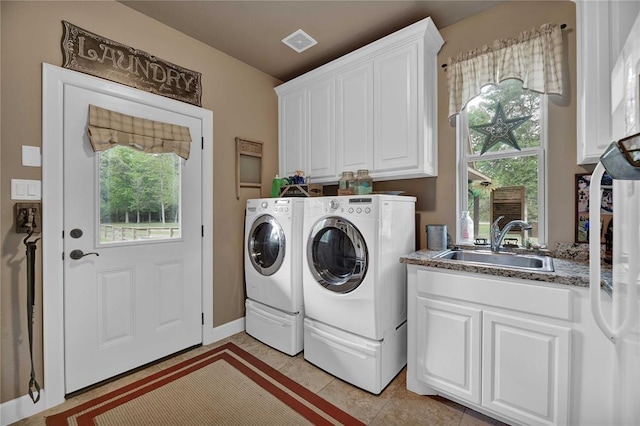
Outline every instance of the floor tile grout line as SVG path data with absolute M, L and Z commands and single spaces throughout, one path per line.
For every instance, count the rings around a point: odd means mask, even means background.
M 398 386 L 389 397 L 387 401 L 383 404 L 376 414 L 371 420 L 371 421 L 366 424 L 370 425 L 373 424 L 378 416 L 382 413 L 384 409 L 392 400 L 395 395 L 399 390 L 402 387 Z

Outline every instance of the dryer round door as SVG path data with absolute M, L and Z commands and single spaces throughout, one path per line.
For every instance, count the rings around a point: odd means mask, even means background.
M 307 244 L 307 257 L 308 265 L 317 282 L 329 290 L 339 293 L 348 293 L 357 288 L 363 282 L 368 266 L 368 250 L 364 239 L 361 233 L 352 223 L 345 219 L 337 217 L 330 217 L 318 221 L 312 229 Z
M 255 220 L 251 228 L 248 238 L 247 250 L 251 262 L 254 268 L 261 274 L 267 276 L 273 275 L 280 267 L 284 259 L 286 245 L 284 232 L 277 219 L 270 215 L 262 215 Z

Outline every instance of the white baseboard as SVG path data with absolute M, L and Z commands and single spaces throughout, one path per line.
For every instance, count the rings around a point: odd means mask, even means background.
M 41 397 L 38 403 L 34 404 L 28 395 L 23 396 L 0 404 L 0 426 L 5 426 L 31 416 L 47 409 L 45 402 L 44 388 L 41 392 Z M 213 328 L 207 329 L 203 332 L 203 345 L 210 344 L 228 337 L 245 330 L 245 318 L 243 317 L 238 319 Z
M 243 317 L 238 319 L 213 328 L 207 329 L 203 332 L 203 345 L 211 344 L 245 330 L 245 317 Z
M 40 393 L 40 400 L 35 405 L 28 395 L 23 396 L 0 404 L 0 425 L 5 426 L 13 423 L 43 411 L 47 408 L 45 404 L 46 399 L 44 393 L 44 389 L 42 389 Z

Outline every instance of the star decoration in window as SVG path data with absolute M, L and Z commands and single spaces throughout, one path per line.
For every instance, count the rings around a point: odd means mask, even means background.
M 513 133 L 514 130 L 532 117 L 530 115 L 522 117 L 508 119 L 505 115 L 502 105 L 498 102 L 495 114 L 491 122 L 483 125 L 470 126 L 470 128 L 486 135 L 481 151 L 481 155 L 486 152 L 494 146 L 501 142 L 506 144 L 518 150 L 521 150 Z

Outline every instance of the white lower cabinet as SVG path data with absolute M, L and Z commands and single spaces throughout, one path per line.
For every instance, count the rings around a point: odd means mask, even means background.
M 567 423 L 569 392 L 569 370 L 570 328 L 553 325 L 538 321 L 527 320 L 512 316 L 483 311 L 482 354 L 482 406 L 515 419 L 525 424 L 535 424 L 550 425 Z
M 570 378 L 571 328 L 562 324 L 571 318 L 571 292 L 567 290 L 466 274 L 445 273 L 409 265 L 408 293 L 408 348 L 407 389 L 420 394 L 441 394 L 479 411 L 512 424 L 541 425 L 568 424 Z
M 416 335 L 417 351 L 419 355 L 416 365 L 416 373 L 419 381 L 444 390 L 451 394 L 478 404 L 481 402 L 481 310 L 422 297 L 417 297 L 416 301 L 417 315 L 417 326 L 421 331 Z

